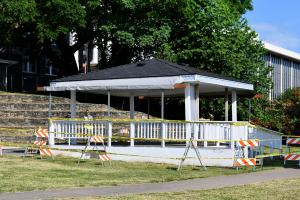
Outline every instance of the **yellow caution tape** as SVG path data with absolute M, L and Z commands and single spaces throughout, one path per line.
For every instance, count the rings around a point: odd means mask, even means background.
M 153 138 L 133 138 L 122 136 L 114 136 L 110 137 L 104 136 L 100 136 L 106 139 L 110 138 L 113 139 L 121 139 L 128 140 L 132 139 L 137 140 L 142 140 L 147 141 L 145 140 L 152 141 L 163 141 L 161 140 L 168 141 L 174 141 L 183 142 L 191 140 L 189 139 L 171 139 Z M 97 136 L 93 134 L 79 133 L 75 134 L 63 132 L 47 132 L 50 133 L 59 134 L 76 136 L 83 137 L 90 137 Z M 203 142 L 237 142 L 242 140 L 209 140 L 199 139 L 195 139 L 192 141 Z M 253 140 L 258 140 L 259 142 L 268 141 L 280 141 L 283 139 L 267 139 L 261 140 L 253 138 Z M 67 139 L 69 138 L 65 138 L 63 139 Z M 251 139 L 247 139 L 245 140 L 249 140 Z
M 300 154 L 300 152 L 290 152 L 288 153 L 275 153 L 271 154 L 259 155 L 255 157 L 258 158 L 262 158 L 271 157 L 280 156 L 284 156 L 288 154 Z
M 288 135 L 282 135 L 283 137 L 292 138 L 300 138 L 300 136 Z
M 15 128 L 11 127 L 13 128 L 8 128 L 0 127 L 0 130 L 4 130 L 5 132 L 5 130 L 10 131 L 17 131 L 24 132 L 33 131 L 33 129 L 31 128 L 25 129 L 27 128 Z
M 197 121 L 199 122 L 180 120 L 175 120 L 155 119 L 127 119 L 122 118 L 118 119 L 112 118 L 95 118 L 88 120 L 90 119 L 80 118 L 49 118 L 49 122 L 52 123 L 52 121 L 80 121 L 84 122 L 95 121 L 102 121 L 107 122 L 122 123 L 131 122 L 158 123 L 188 123 L 199 124 L 222 123 L 226 123 L 235 126 L 243 126 L 251 124 L 248 122 L 233 122 L 213 121 Z

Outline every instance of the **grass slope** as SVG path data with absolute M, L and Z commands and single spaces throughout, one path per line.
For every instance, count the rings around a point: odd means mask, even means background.
M 299 200 L 299 191 L 300 179 L 291 179 L 287 180 L 274 181 L 262 184 L 255 184 L 240 186 L 217 189 L 198 191 L 188 191 L 184 192 L 164 193 L 146 194 L 138 195 L 119 196 L 101 197 L 79 198 L 68 198 L 63 200 L 103 200 L 105 199 L 110 200 L 114 199 L 115 200 L 160 200 L 162 199 L 169 200 L 167 199 L 174 200 L 193 199 L 198 200 L 241 200 L 239 199 L 248 200 L 254 200 L 252 199 L 261 200 L 269 199 L 276 200 Z
M 111 166 L 108 165 L 102 166 L 100 161 L 91 159 L 77 166 L 77 159 L 57 157 L 54 161 L 50 160 L 41 160 L 29 158 L 5 157 L 0 157 L 0 192 L 12 192 L 21 191 L 40 190 L 76 187 L 94 187 L 99 186 L 142 183 L 161 182 L 186 179 L 224 175 L 228 175 L 247 172 L 247 169 L 237 170 L 230 168 L 225 168 L 209 167 L 207 171 L 205 171 L 201 168 L 194 168 L 190 166 L 185 167 L 179 172 L 176 171 L 176 166 L 164 164 L 142 163 L 131 163 L 114 161 Z

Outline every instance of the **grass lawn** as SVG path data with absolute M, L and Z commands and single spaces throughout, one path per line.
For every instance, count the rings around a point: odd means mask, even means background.
M 183 167 L 181 171 L 177 173 L 175 165 L 144 163 L 130 163 L 118 161 L 114 161 L 111 166 L 108 165 L 102 166 L 100 161 L 92 159 L 82 163 L 77 167 L 77 159 L 72 158 L 58 157 L 54 160 L 43 160 L 28 158 L 9 157 L 4 156 L 0 158 L 0 192 L 12 192 L 21 191 L 40 190 L 76 187 L 90 187 L 109 185 L 131 184 L 140 183 L 163 182 L 167 181 L 206 177 L 224 175 L 228 175 L 253 171 L 250 169 L 237 170 L 230 168 L 225 168 L 209 167 L 207 171 L 205 171 L 201 168 L 189 166 Z
M 254 200 L 252 199 L 261 200 L 269 199 L 276 200 L 299 200 L 299 191 L 300 179 L 290 179 L 286 180 L 274 181 L 262 184 L 255 184 L 240 186 L 217 189 L 197 191 L 192 191 L 169 193 L 161 193 L 136 195 L 120 196 L 101 197 L 81 198 L 68 198 L 63 200 L 102 200 L 106 199 L 127 200 L 155 200 L 168 199 L 173 200 L 186 199 L 209 200 L 237 200 L 241 199 L 246 200 Z

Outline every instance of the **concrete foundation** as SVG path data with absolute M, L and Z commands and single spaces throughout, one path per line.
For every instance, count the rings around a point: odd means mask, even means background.
M 184 147 L 168 147 L 164 148 L 152 146 L 118 147 L 114 146 L 106 149 L 109 153 L 113 161 L 114 160 L 118 160 L 132 162 L 145 162 L 162 163 L 173 164 L 178 165 L 184 153 L 185 149 Z M 234 159 L 234 151 L 229 148 L 219 148 L 210 147 L 206 148 L 198 148 L 202 159 L 203 165 L 207 166 L 232 167 Z M 187 159 L 185 160 L 184 165 L 200 165 L 195 153 L 194 149 L 190 149 L 188 155 Z M 66 156 L 78 157 L 82 154 L 78 152 L 70 152 L 54 151 L 55 154 L 62 154 Z M 69 149 L 83 149 L 85 146 L 63 146 L 57 145 L 52 148 Z M 103 147 L 98 146 L 94 149 L 103 150 Z M 90 149 L 94 148 L 91 145 L 89 148 Z

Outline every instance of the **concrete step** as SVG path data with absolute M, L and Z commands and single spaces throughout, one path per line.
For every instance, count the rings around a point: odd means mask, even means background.
M 13 102 L 17 103 L 22 102 L 47 102 L 49 101 L 49 97 L 45 95 L 24 94 L 17 93 L 0 93 L 0 102 Z M 70 101 L 70 99 L 66 98 L 52 96 L 52 102 L 57 103 L 69 103 Z
M 49 114 L 48 110 L 41 111 L 39 110 L 30 110 L 32 111 L 26 110 L 0 110 L 0 116 L 3 118 L 48 118 Z M 59 117 L 63 118 L 67 117 L 70 111 L 68 110 L 52 110 L 51 113 L 51 117 Z M 130 115 L 128 111 L 112 111 L 110 116 L 117 118 L 129 118 L 129 114 Z M 88 112 L 90 115 L 95 118 L 99 118 L 108 117 L 108 113 L 105 111 L 101 111 L 93 110 Z M 82 111 L 77 111 L 77 116 L 78 118 L 82 118 L 86 115 L 86 111 L 80 110 Z
M 32 126 L 40 126 L 47 127 L 48 125 L 48 118 L 0 118 L 0 126 L 15 127 Z
M 7 102 L 3 103 L 0 103 L 0 110 L 10 110 L 8 111 L 17 110 L 26 110 L 30 111 L 35 110 L 48 111 L 49 107 L 49 104 L 47 103 L 16 103 Z M 93 104 L 83 103 L 79 103 L 76 105 L 76 109 L 80 111 L 80 110 L 84 111 L 88 110 L 89 111 L 107 111 L 107 106 L 102 104 Z M 51 105 L 51 109 L 54 110 L 70 110 L 70 104 L 64 103 L 56 103 Z

